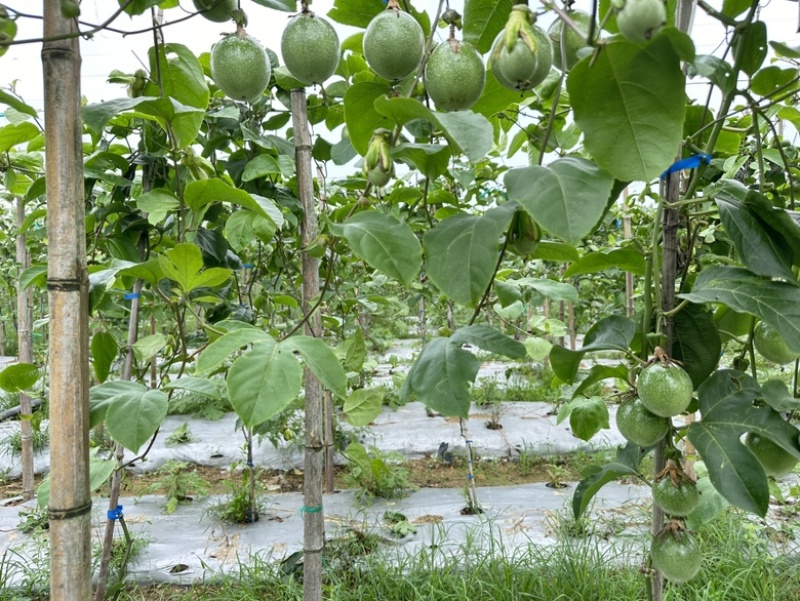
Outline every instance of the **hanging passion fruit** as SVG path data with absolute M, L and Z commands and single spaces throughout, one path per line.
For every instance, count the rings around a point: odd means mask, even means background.
M 262 45 L 247 34 L 242 26 L 238 26 L 236 33 L 224 37 L 212 47 L 210 59 L 210 66 L 212 78 L 218 87 L 229 97 L 235 100 L 254 101 L 266 90 L 271 74 L 271 66 L 266 51 Z
M 495 39 L 490 57 L 490 66 L 497 80 L 504 86 L 514 90 L 528 90 L 541 83 L 548 75 L 553 63 L 553 47 L 546 33 L 534 24 L 535 16 L 526 5 L 514 5 L 505 28 Z
M 322 83 L 332 75 L 338 66 L 340 53 L 339 38 L 331 24 L 325 19 L 309 11 L 296 14 L 289 22 L 283 32 L 281 43 L 281 51 L 285 65 L 293 77 L 307 85 Z
M 434 50 L 428 60 L 424 75 L 425 86 L 428 94 L 439 110 L 450 111 L 466 110 L 472 106 L 480 97 L 484 87 L 486 76 L 485 68 L 480 54 L 471 44 L 452 39 L 447 42 L 441 43 Z
M 364 175 L 371 184 L 379 188 L 387 185 L 394 175 L 394 169 L 390 146 L 391 132 L 386 129 L 380 128 L 374 132 L 369 144 L 368 150 L 365 156 L 362 168 Z
M 400 10 L 395 1 L 391 0 L 386 10 L 376 16 L 370 21 L 363 38 L 363 51 L 365 60 L 372 70 L 383 78 L 394 81 L 405 78 L 416 70 L 420 63 L 425 49 L 425 37 L 421 26 L 411 15 Z
M 562 63 L 562 36 L 565 42 L 563 54 L 566 58 L 566 69 L 570 70 L 579 61 L 578 52 L 584 48 L 590 47 L 587 43 L 591 20 L 591 15 L 581 11 L 574 11 L 567 14 L 583 33 L 578 33 L 570 27 L 562 34 L 563 26 L 561 19 L 557 19 L 548 30 L 548 35 L 553 46 L 553 65 L 560 70 L 564 70 Z M 598 26 L 594 28 L 594 39 L 597 39 Z
M 205 18 L 210 21 L 219 23 L 231 20 L 233 11 L 237 9 L 237 0 L 192 0 L 197 11 Z
M 634 42 L 644 42 L 649 40 L 659 32 L 666 24 L 666 8 L 663 0 L 625 0 L 624 6 L 618 10 L 616 17 L 618 29 L 627 40 Z

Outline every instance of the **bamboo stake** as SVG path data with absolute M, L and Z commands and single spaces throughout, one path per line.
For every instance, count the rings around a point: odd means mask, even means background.
M 322 387 L 315 375 L 306 367 L 305 374 L 305 422 L 304 505 L 302 509 L 304 520 L 304 601 L 320 601 L 322 597 L 322 554 L 324 546 L 324 523 L 322 487 L 324 452 L 322 422 Z M 291 93 L 291 102 L 299 196 L 304 213 L 301 228 L 303 250 L 309 248 L 317 236 L 317 219 L 315 209 L 312 169 L 312 148 L 308 122 L 305 89 L 293 89 Z M 319 260 L 304 251 L 302 255 L 302 308 L 305 315 L 309 312 L 319 292 Z M 306 322 L 304 328 L 306 335 L 319 336 L 321 332 L 320 314 L 316 312 Z
M 48 512 L 50 527 L 50 598 L 59 601 L 85 601 L 91 597 L 91 501 L 89 485 L 88 328 L 88 282 L 85 247 L 80 78 L 80 50 L 78 38 L 56 39 L 76 33 L 76 21 L 62 17 L 59 0 L 44 0 L 44 38 L 42 57 L 44 84 L 47 201 L 49 327 L 50 331 L 49 371 L 50 379 L 51 485 Z
M 33 410 L 30 396 L 22 392 L 20 396 L 20 414 L 22 489 L 22 498 L 26 501 L 34 497 L 34 480 L 33 431 L 31 419 Z M 22 363 L 33 363 L 32 343 L 33 301 L 31 289 L 23 290 L 18 276 L 17 303 L 18 361 Z M 20 274 L 30 266 L 30 257 L 26 244 L 26 235 L 19 231 L 16 238 L 16 258 Z M 25 219 L 25 206 L 23 198 L 18 198 L 17 203 L 17 225 L 20 229 Z

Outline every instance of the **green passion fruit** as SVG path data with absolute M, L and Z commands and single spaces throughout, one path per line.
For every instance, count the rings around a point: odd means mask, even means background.
M 645 368 L 638 377 L 637 390 L 644 407 L 657 416 L 666 417 L 671 417 L 679 414 L 686 410 L 692 400 L 693 385 L 690 377 L 686 371 L 678 365 L 670 363 L 664 364 L 657 362 Z
M 675 583 L 681 583 L 689 581 L 697 575 L 702 563 L 702 551 L 700 545 L 692 533 L 681 528 L 667 528 L 654 537 L 651 546 L 651 558 L 653 567 L 657 569 L 669 580 Z
M 540 84 L 548 75 L 553 63 L 553 48 L 549 38 L 543 30 L 533 24 L 535 17 L 526 5 L 515 5 L 512 10 L 505 28 L 500 32 L 493 44 L 490 56 L 490 66 L 496 78 L 501 85 L 514 90 L 528 90 Z
M 266 90 L 271 74 L 271 65 L 265 49 L 259 42 L 248 36 L 241 27 L 237 33 L 225 36 L 212 47 L 210 58 L 210 66 L 212 78 L 218 87 L 229 97 L 235 100 L 254 101 Z
M 785 364 L 795 361 L 800 355 L 794 352 L 789 348 L 784 339 L 778 331 L 764 321 L 760 321 L 756 326 L 754 330 L 753 341 L 756 349 L 760 355 L 769 361 L 778 364 Z
M 672 516 L 681 517 L 688 516 L 697 506 L 699 502 L 699 494 L 696 484 L 690 480 L 680 478 L 675 481 L 669 477 L 664 477 L 652 485 L 652 494 L 654 503 L 668 515 Z
M 417 69 L 422 59 L 425 47 L 425 37 L 421 26 L 411 15 L 398 9 L 388 8 L 371 20 L 364 34 L 363 41 L 363 51 L 366 62 L 375 73 L 388 80 L 398 80 L 407 77 Z
M 665 436 L 669 429 L 669 421 L 664 417 L 657 416 L 647 410 L 639 398 L 635 397 L 626 400 L 619 406 L 616 415 L 616 424 L 621 434 L 629 441 L 641 447 L 649 447 L 655 444 Z
M 541 239 L 541 233 L 539 227 L 527 211 L 519 207 L 514 213 L 507 238 L 509 249 L 520 256 L 526 257 L 532 254 L 538 246 Z
M 659 32 L 666 24 L 666 8 L 663 0 L 625 0 L 625 4 L 618 12 L 616 16 L 617 26 L 624 37 L 628 40 L 634 42 L 644 42 L 649 40 Z
M 590 47 L 586 42 L 588 38 L 591 20 L 591 15 L 581 11 L 574 11 L 567 14 L 573 22 L 581 30 L 582 34 L 578 33 L 569 26 L 563 34 L 563 23 L 561 19 L 557 19 L 547 31 L 553 47 L 553 65 L 560 70 L 564 70 L 562 62 L 562 34 L 565 40 L 564 54 L 566 58 L 566 69 L 570 70 L 579 61 L 578 50 Z M 594 38 L 597 38 L 598 27 L 594 28 Z
M 795 457 L 770 439 L 751 432 L 745 436 L 745 445 L 758 459 L 764 468 L 767 475 L 776 478 L 783 477 L 793 470 L 798 461 Z
M 192 0 L 196 10 L 205 18 L 211 21 L 220 23 L 231 20 L 233 11 L 237 9 L 237 0 Z
M 307 85 L 322 83 L 332 75 L 338 66 L 340 53 L 340 47 L 338 35 L 332 26 L 327 20 L 312 13 L 307 12 L 295 15 L 289 22 L 283 32 L 281 42 L 281 51 L 285 65 L 293 77 Z
M 438 45 L 431 54 L 425 68 L 424 79 L 427 92 L 439 110 L 456 111 L 469 109 L 481 96 L 485 84 L 486 74 L 480 53 L 471 44 L 456 40 L 451 40 Z

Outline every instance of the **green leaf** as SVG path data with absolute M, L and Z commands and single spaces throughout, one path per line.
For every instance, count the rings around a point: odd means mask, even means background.
M 294 163 L 291 158 L 285 155 L 274 156 L 266 154 L 260 154 L 247 163 L 241 177 L 242 181 L 247 182 L 272 176 L 279 176 L 288 179 L 294 176 Z
M 553 346 L 550 342 L 542 338 L 530 336 L 524 342 L 528 356 L 535 361 L 543 361 L 548 355 Z
M 203 260 L 200 248 L 190 243 L 180 243 L 159 257 L 159 264 L 166 277 L 178 283 L 182 290 L 187 294 L 196 288 L 205 287 L 214 287 L 219 286 L 228 281 L 232 273 L 231 269 L 219 268 L 212 268 L 203 270 Z
M 365 360 L 367 356 L 367 350 L 363 332 L 360 328 L 355 330 L 354 334 L 345 339 L 337 350 L 343 351 L 343 368 L 349 372 L 359 372 L 363 368 Z
M 690 292 L 678 295 L 694 303 L 721 303 L 738 312 L 754 315 L 765 321 L 776 330 L 780 332 L 790 349 L 795 352 L 800 352 L 800 288 L 786 282 L 765 280 L 742 268 L 722 266 L 713 266 L 702 271 L 698 276 Z
M 41 133 L 39 129 L 34 123 L 28 122 L 23 122 L 18 124 L 11 124 L 0 127 L 0 153 L 4 153 L 16 146 L 34 139 Z
M 742 444 L 741 437 L 746 432 L 753 432 L 770 439 L 800 460 L 800 431 L 781 417 L 779 413 L 769 407 L 758 407 L 753 403 L 762 396 L 758 384 L 750 375 L 732 370 L 720 370 L 707 379 L 698 390 L 702 421 L 690 424 L 687 435 L 701 456 L 708 470 L 710 479 L 716 489 L 733 505 L 763 517 L 766 513 L 769 503 L 769 492 L 766 474 L 760 462 L 753 453 Z
M 180 202 L 171 191 L 164 189 L 156 189 L 149 192 L 144 193 L 136 199 L 137 208 L 142 211 L 148 213 L 147 220 L 152 225 L 157 224 L 165 219 L 167 215 L 180 207 Z
M 365 29 L 373 17 L 382 12 L 386 8 L 379 2 L 375 2 L 371 0 L 334 0 L 333 7 L 328 13 L 328 17 L 333 20 L 344 25 L 348 25 Z
M 224 230 L 225 236 L 233 250 L 239 252 L 253 242 L 255 238 L 255 234 L 253 226 L 253 221 L 256 216 L 252 212 L 245 210 L 238 210 L 229 215 L 226 221 Z
M 423 119 L 442 131 L 455 152 L 460 152 L 466 155 L 469 160 L 474 163 L 484 158 L 493 145 L 493 129 L 491 123 L 483 116 L 470 111 L 456 111 L 448 113 L 433 112 L 418 101 L 411 98 L 396 97 L 390 98 L 382 94 L 374 100 L 374 108 L 377 112 L 390 118 L 399 127 L 417 119 Z
M 735 18 L 752 7 L 752 0 L 723 0 L 722 10 L 721 12 L 728 17 Z
M 735 88 L 736 84 L 735 76 L 732 65 L 726 61 L 718 57 L 711 55 L 698 55 L 691 64 L 689 72 L 690 75 L 697 74 L 707 79 L 717 86 L 723 94 L 728 94 Z
M 38 287 L 43 287 L 46 281 L 47 273 L 47 265 L 33 265 L 22 272 L 19 277 L 19 284 L 22 289 L 26 289 L 32 285 L 36 285 Z
M 712 312 L 703 306 L 690 303 L 674 316 L 674 338 L 671 353 L 672 358 L 682 362 L 685 370 L 690 376 L 695 390 L 715 370 L 719 362 L 722 348 L 720 336 Z
M 796 70 L 790 69 L 783 69 L 777 66 L 772 65 L 764 68 L 757 72 L 751 81 L 750 88 L 753 93 L 763 96 L 766 96 L 778 91 L 786 86 L 796 77 Z
M 297 9 L 295 0 L 251 0 L 255 3 L 265 7 L 285 12 L 293 12 Z
M 508 225 L 503 226 L 490 217 L 458 214 L 444 220 L 424 234 L 423 243 L 427 260 L 426 269 L 429 276 L 442 292 L 460 304 L 474 307 L 483 295 L 492 278 L 497 261 L 498 254 L 497 247 L 499 238 Z
M 167 340 L 165 335 L 161 333 L 156 333 L 138 339 L 132 346 L 137 361 L 142 362 L 148 361 L 155 356 L 166 346 Z
M 602 398 L 594 396 L 590 398 L 579 396 L 562 405 L 559 411 L 556 424 L 560 424 L 568 416 L 570 420 L 570 426 L 573 434 L 582 440 L 589 441 L 600 429 L 609 429 L 609 411 Z
M 364 211 L 354 215 L 341 225 L 331 227 L 334 232 L 345 237 L 356 255 L 377 270 L 407 285 L 416 278 L 422 264 L 422 249 L 419 241 L 407 223 L 387 214 L 377 211 Z
M 674 161 L 675 152 L 681 140 L 685 106 L 685 84 L 679 56 L 667 36 L 658 36 L 644 47 L 617 37 L 607 43 L 594 61 L 579 61 L 568 75 L 567 86 L 576 122 L 584 133 L 586 147 L 598 165 L 620 180 L 627 181 L 642 180 L 647 181 L 657 176 Z
M 111 367 L 119 352 L 119 347 L 113 335 L 104 331 L 95 334 L 91 340 L 91 346 L 92 364 L 96 379 L 101 383 L 105 382 L 109 376 Z
M 598 364 L 591 367 L 587 375 L 580 383 L 573 393 L 572 398 L 583 395 L 595 384 L 605 380 L 614 378 L 626 383 L 628 382 L 629 371 L 627 366 L 623 364 L 618 364 L 614 366 Z
M 792 269 L 792 252 L 783 237 L 761 223 L 754 212 L 739 203 L 717 197 L 716 202 L 721 220 L 732 241 L 741 260 L 749 270 L 758 275 L 781 278 L 794 281 Z
M 168 405 L 168 396 L 160 390 L 151 390 L 139 384 L 135 390 L 131 389 L 107 400 L 108 405 L 105 418 L 105 425 L 110 436 L 117 442 L 127 449 L 135 453 L 153 436 L 166 417 Z
M 384 395 L 382 391 L 378 389 L 371 389 L 362 388 L 353 391 L 344 403 L 343 410 L 347 417 L 348 422 L 355 427 L 366 427 L 377 417 L 381 414 L 382 410 Z
M 392 150 L 392 154 L 393 158 L 405 163 L 421 172 L 426 177 L 433 180 L 447 171 L 451 155 L 449 147 L 443 145 L 431 144 L 419 144 L 404 143 L 396 145 Z
M 0 104 L 4 104 L 15 109 L 16 110 L 33 117 L 37 117 L 37 111 L 32 107 L 13 94 L 4 90 L 0 89 Z
M 253 427 L 273 417 L 279 413 L 298 397 L 302 383 L 303 370 L 299 363 L 288 348 L 283 348 L 274 341 L 261 342 L 233 362 L 226 379 L 228 394 L 235 411 L 246 427 Z
M 517 201 L 542 228 L 570 243 L 577 243 L 593 230 L 606 210 L 614 179 L 590 161 L 577 157 L 566 157 L 554 161 L 546 167 L 536 166 L 512 169 L 504 177 L 509 199 Z
M 225 398 L 221 380 L 202 377 L 184 375 L 177 379 L 163 384 L 162 388 L 166 390 L 184 390 L 218 400 Z
M 496 36 L 504 27 L 508 19 L 513 4 L 512 0 L 465 0 L 463 22 L 463 40 L 473 45 L 481 54 L 485 54 L 489 51 Z
M 209 178 L 209 179 L 193 181 L 186 185 L 184 195 L 185 203 L 194 211 L 199 211 L 202 207 L 215 202 L 228 202 L 245 208 L 273 222 L 274 226 L 278 228 L 282 226 L 283 220 L 280 211 L 271 200 L 263 197 L 252 195 L 243 190 L 232 187 L 219 178 Z
M 752 77 L 763 63 L 766 58 L 768 50 L 767 39 L 767 27 L 765 23 L 761 21 L 754 21 L 747 28 L 744 33 L 738 32 L 734 40 L 734 51 L 737 55 L 741 54 L 740 66 L 741 70 Z
M 689 516 L 687 516 L 685 523 L 686 527 L 691 530 L 696 530 L 702 525 L 711 521 L 729 505 L 725 499 L 714 487 L 709 478 L 705 477 L 697 480 L 697 489 L 700 495 L 698 504 Z
M 209 344 L 202 352 L 196 363 L 196 374 L 208 373 L 216 369 L 224 363 L 231 354 L 245 346 L 252 344 L 264 342 L 276 342 L 271 336 L 259 328 L 246 324 L 246 327 L 227 332 Z
M 770 45 L 778 56 L 788 58 L 800 58 L 800 47 L 791 47 L 784 43 L 777 41 L 770 41 L 769 43 Z
M 635 333 L 635 325 L 632 320 L 618 316 L 608 316 L 595 323 L 585 335 L 584 344 L 579 351 L 573 351 L 560 346 L 555 346 L 551 349 L 550 358 L 553 370 L 557 377 L 563 381 L 569 383 L 573 382 L 577 374 L 580 363 L 583 357 L 587 352 L 613 350 L 627 352 Z
M 151 73 L 159 73 L 159 83 L 151 82 L 145 90 L 145 95 L 157 96 L 161 94 L 167 97 L 172 98 L 183 104 L 205 111 L 208 106 L 210 94 L 200 62 L 192 50 L 182 44 L 170 43 L 160 46 L 157 50 L 151 47 L 149 51 Z M 193 142 L 196 136 L 196 132 L 194 136 L 188 136 L 187 143 Z
M 605 465 L 585 477 L 577 486 L 573 495 L 572 502 L 573 515 L 577 521 L 582 517 L 592 499 L 605 484 L 614 481 L 623 476 L 635 475 L 639 473 L 639 466 L 644 453 L 638 446 L 628 442 L 627 446 L 618 448 L 615 460 L 611 463 Z
M 579 297 L 576 288 L 571 284 L 566 283 L 544 278 L 531 278 L 527 277 L 511 281 L 508 283 L 514 283 L 521 288 L 530 288 L 547 298 L 558 301 L 579 302 Z
M 401 399 L 405 401 L 413 396 L 432 409 L 448 417 L 468 418 L 470 405 L 469 386 L 474 382 L 480 367 L 480 361 L 471 353 L 465 350 L 451 340 L 444 338 L 435 338 L 424 349 L 411 368 L 400 392 Z
M 580 255 L 575 247 L 567 244 L 549 241 L 543 241 L 538 244 L 536 249 L 530 258 L 558 262 L 572 262 L 580 260 Z
M 772 380 L 765 381 L 761 386 L 761 391 L 763 395 L 763 400 L 776 411 L 781 412 L 792 412 L 800 409 L 800 399 L 795 398 L 788 389 L 786 383 L 780 380 Z
M 101 487 L 110 477 L 117 467 L 116 461 L 112 459 L 102 459 L 93 454 L 90 458 L 89 469 L 89 486 L 91 491 L 95 491 Z M 37 489 L 37 503 L 40 508 L 46 509 L 49 503 L 51 483 L 50 475 L 47 475 Z
M 312 337 L 299 335 L 286 338 L 278 344 L 281 349 L 286 349 L 290 352 L 297 351 L 302 357 L 305 364 L 317 377 L 323 385 L 337 396 L 342 397 L 346 395 L 347 377 L 333 350 L 321 340 Z
M 641 251 L 630 247 L 604 250 L 599 252 L 590 252 L 584 255 L 564 272 L 563 277 L 570 278 L 575 276 L 601 272 L 612 269 L 619 269 L 636 275 L 643 276 L 645 271 L 645 258 Z
M 357 82 L 348 88 L 343 100 L 345 121 L 350 142 L 359 154 L 363 156 L 367 153 L 370 140 L 374 132 L 379 128 L 392 129 L 392 120 L 377 111 L 374 105 L 375 100 L 391 92 L 391 88 L 387 85 L 375 82 Z
M 41 375 L 39 369 L 36 365 L 25 363 L 14 363 L 4 368 L 0 373 L 0 389 L 9 392 L 17 392 L 31 389 L 36 383 Z
M 450 337 L 450 341 L 456 344 L 471 344 L 485 351 L 505 356 L 512 359 L 522 359 L 526 357 L 526 350 L 523 344 L 500 332 L 492 326 L 475 324 L 459 328 Z

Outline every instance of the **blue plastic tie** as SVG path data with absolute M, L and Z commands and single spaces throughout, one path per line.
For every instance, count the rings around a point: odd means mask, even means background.
M 140 293 L 127 293 L 123 296 L 125 300 L 131 300 L 140 298 Z
M 712 157 L 710 154 L 705 153 L 702 153 L 677 161 L 661 174 L 661 179 L 664 179 L 672 173 L 686 169 L 695 169 L 699 167 L 703 164 L 710 164 Z
M 467 474 L 467 479 L 469 480 L 473 480 L 474 478 L 475 477 L 471 474 Z
M 244 263 L 243 265 L 243 269 L 250 269 L 254 267 L 255 266 L 251 263 Z
M 107 511 L 107 518 L 113 521 L 121 519 L 124 517 L 123 512 L 123 505 L 118 505 L 115 509 Z

